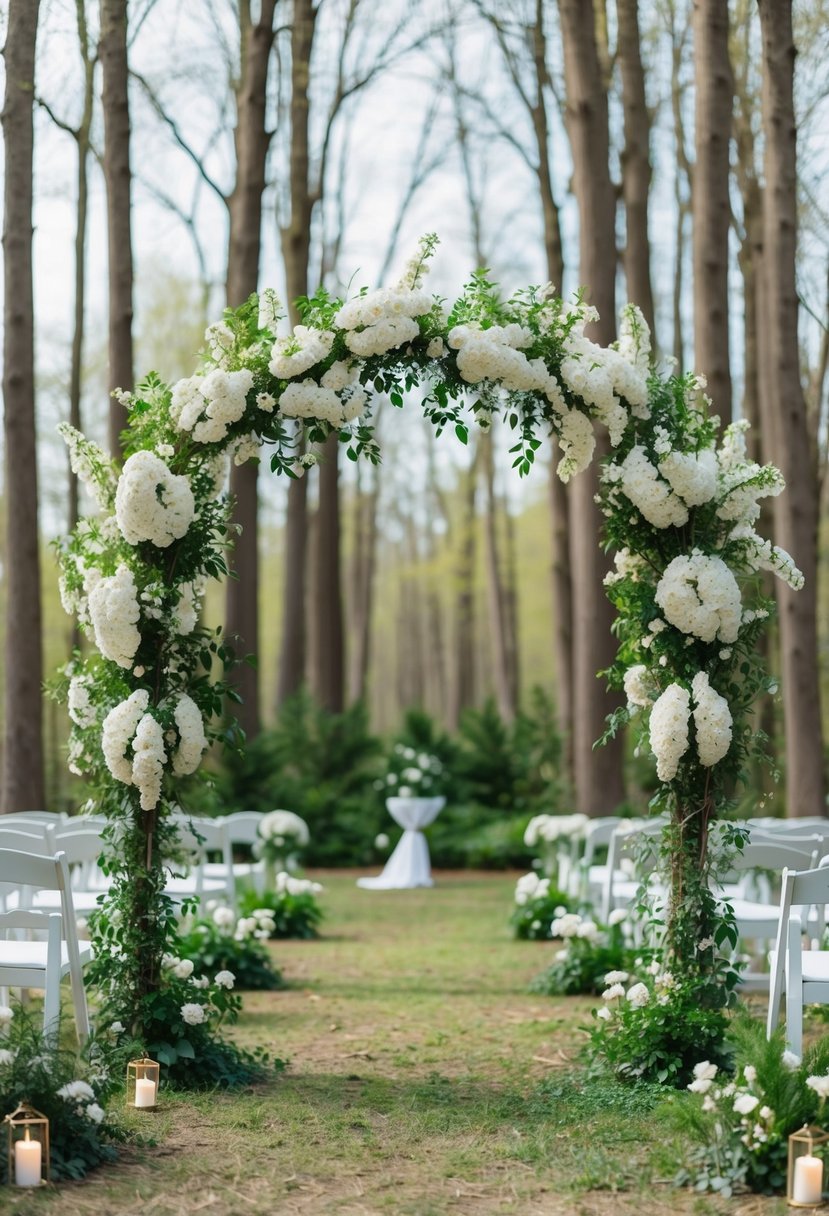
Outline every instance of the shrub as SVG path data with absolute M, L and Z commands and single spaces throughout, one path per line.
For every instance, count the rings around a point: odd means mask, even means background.
M 282 978 L 262 943 L 269 935 L 269 929 L 259 924 L 255 918 L 238 918 L 231 908 L 219 904 L 209 917 L 199 919 L 188 925 L 182 933 L 180 948 L 182 957 L 192 962 L 195 975 L 213 976 L 224 971 L 232 973 L 236 988 L 243 990 L 273 990 L 282 986 Z
M 633 967 L 635 952 L 625 941 L 623 925 L 625 915 L 611 914 L 611 923 L 604 928 L 591 919 L 575 914 L 566 914 L 553 919 L 551 926 L 551 936 L 561 936 L 564 944 L 555 956 L 554 963 L 531 983 L 531 991 L 551 995 L 601 994 L 608 987 L 607 976 L 615 973 L 627 975 Z
M 574 909 L 574 900 L 552 886 L 549 879 L 540 877 L 536 872 L 530 872 L 517 881 L 514 907 L 510 920 L 515 938 L 527 940 L 550 940 L 553 922 Z
M 239 901 L 244 917 L 260 921 L 260 931 L 271 938 L 309 940 L 319 936 L 318 929 L 324 915 L 316 897 L 323 889 L 320 884 L 285 874 L 277 874 L 277 889 L 260 894 L 254 891 L 245 891 Z M 267 917 L 261 916 L 265 912 L 269 913 Z

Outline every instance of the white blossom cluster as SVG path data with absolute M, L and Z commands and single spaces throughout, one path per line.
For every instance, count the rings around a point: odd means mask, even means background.
M 671 561 L 660 578 L 655 594 L 656 603 L 661 607 L 668 622 L 684 633 L 695 636 L 706 642 L 717 640 L 730 644 L 737 640 L 741 621 L 741 594 L 734 575 L 726 563 L 719 556 L 708 556 L 695 549 L 689 556 L 680 556 Z
M 201 599 L 204 589 L 203 580 L 198 582 L 190 581 L 180 584 L 178 590 L 179 596 L 173 616 L 179 636 L 186 636 L 193 632 L 197 623 Z
M 715 1127 L 717 1138 L 726 1138 L 734 1126 L 739 1133 L 741 1141 L 750 1152 L 760 1149 L 767 1144 L 773 1132 L 775 1113 L 765 1101 L 762 1087 L 758 1082 L 758 1070 L 752 1065 L 745 1065 L 742 1071 L 742 1082 L 738 1078 L 721 1085 L 717 1083 L 718 1067 L 705 1059 L 694 1066 L 694 1079 L 687 1086 L 688 1090 L 703 1097 L 702 1110 L 708 1113 L 716 1113 L 718 1117 Z M 811 1088 L 811 1081 L 824 1081 L 828 1078 L 809 1078 L 805 1084 Z M 785 1052 L 783 1058 L 784 1065 L 791 1053 Z
M 318 385 L 312 378 L 298 382 L 293 382 L 287 386 L 280 399 L 280 410 L 283 416 L 323 420 L 339 428 L 360 416 L 367 402 L 367 393 L 360 386 L 347 385 L 340 394 L 335 389 Z
M 101 1123 L 105 1116 L 105 1112 L 95 1099 L 96 1095 L 91 1085 L 82 1080 L 75 1080 L 65 1084 L 57 1090 L 57 1096 L 67 1103 L 73 1106 L 78 1114 L 97 1124 Z
M 71 719 L 78 727 L 87 728 L 95 724 L 97 720 L 97 715 L 94 704 L 90 695 L 90 687 L 87 678 L 80 676 L 76 676 L 71 679 L 68 694 L 68 711 Z
M 331 351 L 336 335 L 331 331 L 322 330 L 301 325 L 297 325 L 288 337 L 277 339 L 273 347 L 269 367 L 273 375 L 279 379 L 287 380 L 304 373 L 327 358 Z
M 310 835 L 307 823 L 301 817 L 290 811 L 278 809 L 267 814 L 260 820 L 258 829 L 260 837 L 266 841 L 270 841 L 279 846 L 284 845 L 286 841 L 298 846 L 304 846 L 309 843 Z
M 179 698 L 174 711 L 174 717 L 179 735 L 179 742 L 172 759 L 173 773 L 178 776 L 192 774 L 198 768 L 204 751 L 208 745 L 201 712 L 196 704 L 188 694 L 182 694 Z
M 650 745 L 656 759 L 659 781 L 670 782 L 676 775 L 679 763 L 689 746 L 690 697 L 687 689 L 676 683 L 671 683 L 653 704 L 649 722 Z
M 193 520 L 195 512 L 195 502 L 189 479 L 184 475 L 174 475 L 162 459 L 150 451 L 142 450 L 131 455 L 124 464 L 116 492 L 115 508 L 118 525 L 125 540 L 133 545 L 148 541 L 161 548 L 165 548 L 185 534 Z
M 659 476 L 659 471 L 651 461 L 645 448 L 638 443 L 630 451 L 620 465 L 609 467 L 607 476 L 618 481 L 621 491 L 651 525 L 659 529 L 684 525 L 688 519 L 688 509 L 684 501 L 672 489 L 670 484 Z
M 124 701 L 113 707 L 105 717 L 102 727 L 102 749 L 107 767 L 114 778 L 118 781 L 128 785 L 133 785 L 132 760 L 125 754 L 134 737 L 137 728 L 148 707 L 149 693 L 142 689 L 134 692 Z
M 627 698 L 629 708 L 647 708 L 654 703 L 655 688 L 647 668 L 644 664 L 637 664 L 627 669 L 624 676 L 624 691 Z
M 518 878 L 515 889 L 514 900 L 516 905 L 523 906 L 530 902 L 546 898 L 551 883 L 549 878 L 539 876 L 534 870 Z
M 345 343 L 354 354 L 364 358 L 383 354 L 418 337 L 421 330 L 415 318 L 426 316 L 433 310 L 433 300 L 426 292 L 401 285 L 393 289 L 380 289 L 360 295 L 347 302 L 334 317 L 335 324 L 345 331 Z
M 730 539 L 743 542 L 742 548 L 744 558 L 749 568 L 754 570 L 763 569 L 771 572 L 788 584 L 794 590 L 800 590 L 804 584 L 804 577 L 787 551 L 778 546 L 774 546 L 770 540 L 761 537 L 747 524 L 742 524 L 731 530 Z
M 582 839 L 589 823 L 588 816 L 579 813 L 568 815 L 555 815 L 543 814 L 535 816 L 530 820 L 524 834 L 524 843 L 531 848 L 541 843 L 553 843 L 563 838 L 574 840 Z
M 164 766 L 167 759 L 162 726 L 151 713 L 145 713 L 139 721 L 132 743 L 133 755 L 131 774 L 133 783 L 139 791 L 141 808 L 145 810 L 153 810 L 160 800 Z
M 199 443 L 216 443 L 226 439 L 229 427 L 243 416 L 246 406 L 246 397 L 253 384 L 252 372 L 246 369 L 228 372 L 216 367 L 204 376 L 195 376 L 181 380 L 173 387 L 170 409 L 171 420 L 180 432 L 191 432 L 193 440 Z
M 597 924 L 591 919 L 576 913 L 566 913 L 552 921 L 551 928 L 551 937 L 563 939 L 578 938 L 594 943 L 598 941 L 601 932 Z
M 96 644 L 102 655 L 124 668 L 130 668 L 141 641 L 141 637 L 137 624 L 140 613 L 136 586 L 133 574 L 129 567 L 122 563 L 118 566 L 115 575 L 105 577 L 94 567 L 87 572 L 84 584 L 87 597 L 89 617 L 92 625 Z
M 688 507 L 696 507 L 709 501 L 716 496 L 718 467 L 716 452 L 711 448 L 705 448 L 695 453 L 686 453 L 675 451 L 668 452 L 659 462 L 659 472 L 668 482 L 675 494 L 679 496 Z
M 697 672 L 692 682 L 692 694 L 695 707 L 693 711 L 696 739 L 696 747 L 700 763 L 706 767 L 711 767 L 720 761 L 727 753 L 731 745 L 733 720 L 727 700 L 711 687 L 708 675 L 703 672 Z

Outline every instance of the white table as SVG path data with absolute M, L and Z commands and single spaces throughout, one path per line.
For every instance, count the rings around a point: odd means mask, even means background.
M 392 817 L 404 830 L 403 835 L 379 876 L 357 879 L 357 885 L 366 889 L 400 889 L 433 886 L 427 842 L 422 830 L 435 819 L 445 803 L 445 797 L 425 798 L 411 798 L 393 797 L 386 800 L 386 805 Z

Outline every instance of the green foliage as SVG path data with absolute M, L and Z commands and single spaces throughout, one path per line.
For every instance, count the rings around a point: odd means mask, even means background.
M 671 1123 L 691 1146 L 677 1182 L 727 1196 L 743 1188 L 765 1194 L 779 1193 L 785 1186 L 788 1136 L 807 1124 L 829 1128 L 825 1099 L 806 1083 L 808 1078 L 818 1078 L 829 1085 L 829 1035 L 806 1048 L 802 1062 L 786 1052 L 784 1031 L 779 1029 L 768 1041 L 763 1024 L 743 1009 L 731 1020 L 728 1037 L 733 1053 L 733 1078 L 714 1076 L 696 1082 L 697 1092 L 667 1112 Z M 745 1113 L 734 1107 L 744 1101 Z
M 235 987 L 242 990 L 273 990 L 282 987 L 282 978 L 261 941 L 255 935 L 255 930 L 240 932 L 242 921 L 221 927 L 211 918 L 202 918 L 189 925 L 182 934 L 179 948 L 182 956 L 194 963 L 194 974 L 212 976 L 221 971 L 230 971 L 235 978 Z
M 519 879 L 516 885 L 514 908 L 509 921 L 516 939 L 548 941 L 553 935 L 552 926 L 559 918 L 575 909 L 576 901 L 553 886 L 548 878 L 540 878 L 533 871 Z
M 254 917 L 256 913 L 265 910 L 269 912 L 273 928 L 268 927 L 267 932 L 272 939 L 289 939 L 310 940 L 319 936 L 319 927 L 325 915 L 312 888 L 319 884 L 303 884 L 303 880 L 295 880 L 293 886 L 306 885 L 308 889 L 284 889 L 280 891 L 266 891 L 263 895 L 251 890 L 244 892 L 239 900 L 243 917 Z
M 571 936 L 566 939 L 553 964 L 531 982 L 529 990 L 551 996 L 572 995 L 600 995 L 607 987 L 605 976 L 613 972 L 631 972 L 635 966 L 638 952 L 626 944 L 621 923 L 604 928 L 597 926 L 595 936 Z
M 103 1062 L 111 1056 L 111 1045 L 93 1039 L 87 1045 L 83 1058 L 43 1037 L 40 1018 L 16 1009 L 6 1036 L 0 1036 L 0 1111 L 11 1114 L 23 1098 L 50 1120 L 51 1175 L 54 1180 L 79 1180 L 96 1167 L 117 1158 L 116 1143 L 126 1138 L 126 1132 L 103 1109 L 120 1079 L 120 1073 L 113 1075 Z M 0 1158 L 0 1182 L 7 1182 L 7 1156 L 4 1143 Z M 80 1082 L 74 1097 L 58 1092 L 73 1082 Z
M 520 711 L 512 725 L 503 722 L 493 700 L 489 699 L 481 710 L 466 710 L 461 719 L 457 772 L 470 800 L 493 810 L 531 813 L 554 812 L 559 806 L 563 793 L 560 776 L 562 748 L 552 699 L 537 686 L 532 693 L 532 713 Z
M 589 1052 L 595 1070 L 610 1068 L 617 1077 L 682 1087 L 692 1079 L 694 1066 L 705 1058 L 719 1067 L 728 1066 L 732 1052 L 725 1040 L 728 1018 L 723 1008 L 710 1008 L 701 1000 L 700 985 L 681 976 L 675 977 L 664 973 L 653 981 L 649 976 L 638 981 L 631 975 L 627 996 L 619 996 L 595 1012 Z M 642 1005 L 630 1001 L 630 991 L 635 986 L 647 988 L 647 997 Z M 605 1021 L 599 1015 L 606 1011 L 609 1015 Z

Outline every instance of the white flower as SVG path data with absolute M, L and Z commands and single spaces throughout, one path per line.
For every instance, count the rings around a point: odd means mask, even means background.
M 6 1005 L 0 1005 L 0 1026 L 6 1027 L 12 1021 L 14 1014 L 12 1008 Z
M 131 455 L 124 464 L 117 488 L 115 510 L 119 528 L 125 540 L 133 546 L 147 541 L 160 548 L 168 547 L 173 541 L 185 535 L 195 515 L 195 501 L 189 480 L 185 475 L 173 475 L 163 460 L 150 451 L 142 450 Z
M 162 726 L 150 713 L 146 713 L 139 722 L 133 741 L 132 783 L 140 790 L 140 803 L 143 810 L 153 810 L 160 798 L 163 770 L 167 757 Z
M 12 1065 L 16 1058 L 16 1052 L 8 1049 L 0 1049 L 0 1067 Z
M 125 755 L 127 747 L 132 741 L 136 730 L 147 708 L 149 701 L 149 693 L 145 690 L 138 690 L 124 701 L 114 707 L 105 717 L 102 727 L 102 748 L 106 764 L 113 778 L 130 786 L 133 782 L 133 772 L 132 763 Z
M 86 1107 L 84 1112 L 86 1117 L 94 1123 L 99 1124 L 104 1120 L 105 1113 L 101 1106 L 95 1102 L 91 1102 Z
M 248 370 L 229 372 L 216 368 L 203 377 L 196 376 L 180 381 L 173 387 L 170 411 L 170 418 L 179 431 L 189 431 L 197 443 L 218 443 L 226 438 L 229 427 L 243 416 L 246 406 L 246 397 L 253 384 L 253 374 Z
M 596 1017 L 604 1021 L 610 1020 L 613 1017 L 611 1009 L 607 1006 L 602 1006 L 596 1010 Z
M 653 704 L 656 689 L 645 665 L 639 664 L 626 669 L 624 676 L 624 690 L 629 706 L 648 707 Z
M 290 838 L 297 846 L 303 846 L 309 844 L 310 836 L 307 824 L 297 815 L 292 812 L 284 810 L 275 810 L 263 816 L 259 824 L 259 835 L 266 840 L 274 840 L 279 837 Z
M 765 1105 L 760 1108 L 758 1113 L 760 1118 L 767 1121 L 772 1118 L 774 1113 L 772 1109 L 769 1106 Z
M 622 998 L 625 994 L 625 989 L 621 983 L 617 983 L 610 986 L 601 994 L 604 1001 L 609 1001 Z
M 63 1086 L 57 1091 L 57 1095 L 67 1101 L 71 1101 L 79 1104 L 90 1101 L 94 1101 L 95 1097 L 94 1089 L 86 1082 L 81 1080 L 76 1080 L 68 1083 Z
M 681 526 L 688 521 L 688 509 L 684 501 L 673 491 L 668 483 L 660 478 L 657 468 L 652 464 L 644 447 L 636 444 L 619 466 L 621 473 L 619 484 L 623 494 L 636 506 L 644 518 L 656 528 L 663 529 L 673 526 Z
M 717 1065 L 706 1060 L 698 1063 L 694 1066 L 693 1075 L 696 1080 L 703 1080 L 712 1081 L 716 1078 L 718 1071 Z
M 716 453 L 713 449 L 704 449 L 697 453 L 689 454 L 671 451 L 659 462 L 659 471 L 687 506 L 697 506 L 711 500 L 716 494 L 718 469 Z
M 701 765 L 709 767 L 719 762 L 727 753 L 731 745 L 733 720 L 727 700 L 711 687 L 707 673 L 698 672 L 692 682 L 692 691 L 695 707 L 693 714 L 696 732 L 697 751 Z
M 648 1004 L 650 998 L 650 994 L 646 985 L 642 983 L 637 983 L 630 988 L 625 997 L 634 1008 L 641 1008 Z
M 655 597 L 667 620 L 683 633 L 693 635 L 708 643 L 718 639 L 729 644 L 737 640 L 741 618 L 741 604 L 740 591 L 733 573 L 721 558 L 704 555 L 695 551 L 691 556 L 681 556 L 673 559 L 665 570 L 656 588 Z
M 627 909 L 622 908 L 618 908 L 611 911 L 608 916 L 608 926 L 613 927 L 625 921 L 628 915 Z
M 103 577 L 97 569 L 90 569 L 85 578 L 84 586 L 88 597 L 88 609 L 96 644 L 102 655 L 124 668 L 132 667 L 135 654 L 140 644 L 141 636 L 137 626 L 140 614 L 137 596 L 137 589 L 132 571 L 125 564 L 120 564 L 113 576 Z
M 125 1029 L 124 1025 L 120 1020 L 116 1020 L 111 1024 L 110 1029 L 111 1033 L 118 1035 L 124 1033 Z
M 206 1016 L 204 1006 L 197 1003 L 187 1003 L 182 1005 L 180 1011 L 182 1019 L 186 1024 L 194 1026 L 204 1023 Z
M 389 836 L 385 833 L 378 833 L 374 841 L 374 846 L 379 850 L 383 850 L 388 848 L 390 843 Z
M 783 1052 L 781 1059 L 783 1064 L 788 1070 L 792 1071 L 798 1068 L 801 1063 L 801 1057 L 797 1055 L 789 1050 Z
M 235 982 L 235 976 L 230 970 L 221 970 L 214 976 L 214 982 L 218 988 L 233 989 Z
M 582 919 L 578 914 L 572 913 L 568 913 L 563 916 L 553 921 L 551 927 L 551 932 L 553 937 L 567 938 L 579 936 L 579 931 L 582 924 Z
M 95 724 L 97 720 L 97 714 L 89 694 L 89 685 L 85 677 L 76 676 L 71 679 L 68 692 L 68 710 L 71 720 L 81 728 L 86 728 Z
M 744 1116 L 752 1113 L 760 1104 L 760 1099 L 753 1095 L 749 1094 L 740 1094 L 734 1099 L 733 1108 L 735 1112 Z
M 821 1099 L 826 1099 L 829 1095 L 829 1074 L 822 1076 L 811 1076 L 806 1079 L 806 1085 L 815 1091 Z
M 234 912 L 231 908 L 224 906 L 220 906 L 215 908 L 212 914 L 213 920 L 217 927 L 222 928 L 228 928 L 234 926 L 236 922 L 236 916 Z
M 182 959 L 177 961 L 176 965 L 172 969 L 175 976 L 180 979 L 188 979 L 192 974 L 194 970 L 194 965 L 192 961 L 188 959 Z
M 202 755 L 208 744 L 204 731 L 201 712 L 193 700 L 186 694 L 182 694 L 178 699 L 174 713 L 174 717 L 179 734 L 179 744 L 172 757 L 173 772 L 177 775 L 187 775 L 195 772 L 201 761 Z
M 746 1082 L 750 1085 L 756 1081 L 757 1077 L 757 1069 L 752 1065 L 746 1065 L 744 1068 L 744 1077 Z
M 657 760 L 657 775 L 662 782 L 670 782 L 676 775 L 679 763 L 689 746 L 688 734 L 690 699 L 688 690 L 673 682 L 659 697 L 652 708 L 649 727 L 650 746 Z
M 698 1078 L 687 1085 L 688 1090 L 695 1093 L 706 1094 L 713 1084 L 712 1080 L 702 1077 L 704 1078 Z
M 618 970 L 614 970 L 607 973 L 604 978 L 604 983 L 608 985 L 624 984 L 629 980 L 629 972 Z
M 270 363 L 270 370 L 274 376 L 280 379 L 288 379 L 304 373 L 317 364 L 327 358 L 333 345 L 335 336 L 333 332 L 320 330 L 297 324 L 290 337 L 277 339 L 273 347 Z

